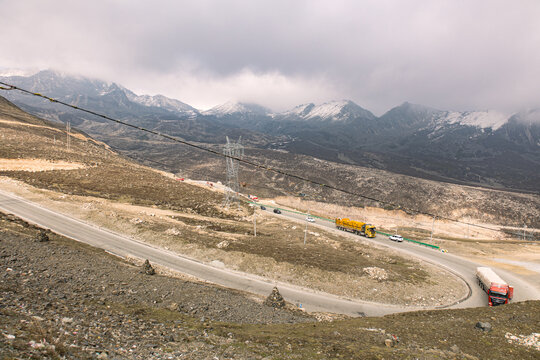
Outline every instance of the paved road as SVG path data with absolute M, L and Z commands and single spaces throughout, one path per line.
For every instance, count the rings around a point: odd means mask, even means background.
M 227 287 L 267 296 L 271 291 L 274 285 L 278 285 L 281 293 L 286 300 L 292 303 L 299 303 L 308 311 L 324 311 L 354 315 L 365 314 L 371 316 L 375 316 L 412 310 L 409 308 L 346 300 L 329 294 L 321 293 L 281 283 L 271 282 L 252 275 L 219 268 L 204 264 L 123 236 L 88 224 L 65 215 L 57 213 L 5 192 L 0 191 L 0 209 L 18 216 L 30 222 L 52 230 L 67 237 L 98 247 L 120 256 L 135 256 L 205 280 Z M 479 306 L 484 305 L 485 299 L 481 302 L 478 289 L 474 289 L 472 298 L 464 302 L 458 306 Z M 461 264 L 454 271 L 466 273 L 475 265 Z M 426 250 L 414 249 L 405 244 L 404 249 L 413 253 Z M 448 260 L 454 257 L 446 257 L 446 263 L 456 268 L 455 264 Z M 435 255 L 429 256 L 426 252 L 426 258 L 430 259 Z M 440 259 L 436 255 L 433 259 Z M 517 291 L 517 297 L 521 293 Z
M 402 253 L 406 253 L 436 265 L 444 267 L 460 277 L 467 283 L 470 289 L 470 297 L 459 303 L 450 307 L 457 308 L 487 306 L 487 295 L 481 290 L 476 281 L 475 274 L 476 267 L 485 265 L 479 264 L 449 253 L 444 253 L 430 248 L 405 241 L 401 243 L 391 241 L 385 236 L 379 235 L 375 238 L 370 239 L 342 231 L 337 230 L 334 223 L 324 220 L 316 219 L 316 223 L 309 223 L 307 228 L 314 227 L 318 227 L 326 229 L 330 229 L 338 233 L 343 234 L 352 238 L 365 240 L 380 245 L 396 249 Z M 525 281 L 516 274 L 497 267 L 496 272 L 504 279 L 514 286 L 515 290 L 514 295 L 514 301 L 535 300 L 540 300 L 540 289 Z M 282 215 L 274 215 L 297 219 L 305 224 L 305 215 L 290 213 L 283 211 Z

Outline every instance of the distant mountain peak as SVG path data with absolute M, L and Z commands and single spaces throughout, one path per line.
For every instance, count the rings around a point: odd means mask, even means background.
M 290 110 L 283 113 L 283 115 L 289 115 L 306 116 L 315 106 L 315 104 L 311 103 L 307 103 L 309 104 L 302 104 L 297 106 Z
M 129 100 L 142 105 L 161 108 L 179 113 L 189 113 L 193 115 L 200 113 L 195 108 L 178 100 L 170 98 L 160 94 L 154 96 L 148 95 L 137 95 L 130 91 L 125 88 L 125 92 Z
M 218 117 L 235 114 L 254 115 L 268 115 L 272 112 L 270 110 L 258 104 L 238 102 L 229 101 L 223 104 L 214 107 L 208 110 L 203 112 L 204 115 L 213 115 Z
M 288 117 L 293 116 L 297 116 L 305 120 L 336 121 L 342 121 L 351 120 L 357 118 L 363 118 L 374 119 L 375 117 L 372 113 L 350 100 L 341 100 L 337 101 L 331 101 L 319 105 L 315 105 L 312 103 L 300 105 L 280 115 Z
M 443 122 L 451 124 L 458 124 L 483 128 L 490 128 L 493 130 L 497 130 L 509 120 L 509 116 L 500 112 L 487 110 L 488 111 L 484 111 L 446 112 L 441 115 L 439 122 Z
M 508 121 L 509 116 L 499 112 L 490 110 L 484 111 L 445 111 L 436 109 L 422 105 L 405 102 L 404 103 L 390 110 L 381 117 L 386 120 L 394 123 L 409 124 L 422 123 L 426 126 L 442 126 L 446 124 L 457 125 L 470 126 L 482 128 L 490 128 L 495 131 Z

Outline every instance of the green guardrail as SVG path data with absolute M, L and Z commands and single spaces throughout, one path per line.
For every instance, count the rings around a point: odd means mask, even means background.
M 278 209 L 281 211 L 284 211 L 301 215 L 308 215 L 308 214 L 292 210 L 280 208 L 279 207 L 263 204 L 258 203 L 247 200 L 246 201 L 246 202 L 259 206 L 264 206 L 269 208 Z M 435 249 L 440 249 L 440 247 L 439 246 L 426 243 L 411 239 L 405 238 L 406 237 L 402 238 L 406 241 L 414 243 Z M 314 215 L 309 215 L 309 216 L 323 220 L 325 220 L 331 222 L 335 222 L 335 220 L 322 217 Z M 375 233 L 387 236 L 391 236 L 391 234 L 386 233 L 378 231 Z
M 410 242 L 425 246 L 435 249 L 440 249 L 440 247 L 439 246 L 426 243 L 411 239 L 406 238 L 404 237 L 403 239 L 409 242 Z M 383 232 L 377 231 L 375 231 L 379 234 L 381 234 L 386 236 L 390 236 L 393 234 L 388 234 Z

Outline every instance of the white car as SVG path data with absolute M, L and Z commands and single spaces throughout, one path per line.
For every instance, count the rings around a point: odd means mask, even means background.
M 313 217 L 309 216 L 306 218 L 306 221 L 314 223 L 315 221 L 315 219 Z
M 401 242 L 403 241 L 403 237 L 400 235 L 399 235 L 395 234 L 397 235 L 392 235 L 388 238 L 393 241 Z

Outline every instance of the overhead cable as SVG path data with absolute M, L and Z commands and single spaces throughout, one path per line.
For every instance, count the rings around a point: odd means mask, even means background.
M 34 92 L 0 81 L 0 83 L 8 88 L 0 87 L 0 90 L 17 90 L 27 94 L 42 98 L 54 103 L 56 103 L 105 119 L 109 121 L 145 132 L 203 151 L 211 153 L 218 156 L 232 159 L 244 164 L 264 170 L 276 173 L 291 178 L 299 180 L 325 188 L 343 193 L 374 202 L 392 207 L 399 210 L 403 210 L 407 212 L 419 214 L 439 219 L 471 226 L 494 231 L 499 231 L 499 229 L 495 229 L 487 226 L 471 223 L 448 217 L 434 214 L 424 211 L 398 205 L 391 202 L 364 195 L 359 193 L 316 181 L 302 176 L 290 173 L 280 169 L 257 163 L 237 157 L 224 154 L 218 151 L 195 144 L 173 136 L 122 121 L 94 111 L 79 107 L 45 95 L 37 92 Z

